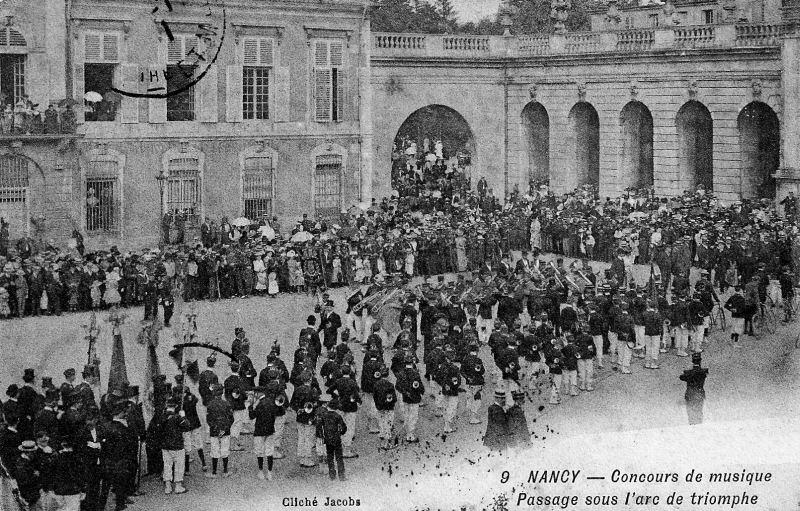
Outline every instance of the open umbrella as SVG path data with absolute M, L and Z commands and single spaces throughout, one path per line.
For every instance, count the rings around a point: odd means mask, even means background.
M 251 224 L 250 220 L 244 217 L 239 217 L 230 222 L 231 225 L 237 227 L 245 227 L 250 225 Z
M 99 102 L 103 100 L 103 96 L 97 92 L 93 91 L 89 91 L 84 94 L 84 100 L 93 103 Z
M 292 242 L 306 242 L 312 239 L 313 235 L 307 231 L 300 231 L 293 235 L 290 240 Z

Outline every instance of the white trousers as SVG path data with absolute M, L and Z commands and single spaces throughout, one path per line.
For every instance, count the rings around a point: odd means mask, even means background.
M 628 346 L 627 342 L 622 340 L 617 339 L 616 343 L 618 356 L 619 356 L 619 362 L 623 370 L 629 370 L 632 354 L 632 350 Z
M 230 436 L 226 436 L 220 437 L 210 437 L 209 441 L 210 443 L 210 452 L 212 458 L 225 458 L 229 457 L 230 453 Z
M 560 390 L 562 382 L 562 374 L 551 374 L 551 390 L 550 401 L 558 401 L 560 394 Z
M 458 396 L 444 396 L 445 406 L 444 414 L 444 418 L 445 428 L 451 427 L 457 413 L 459 398 Z
M 407 438 L 411 438 L 415 436 L 416 427 L 418 422 L 419 412 L 419 404 L 405 403 L 404 414 L 404 421 Z
M 253 451 L 256 457 L 273 457 L 275 448 L 275 434 L 267 436 L 253 436 Z
M 315 443 L 315 429 L 314 425 L 310 425 L 298 423 L 297 438 L 297 454 L 298 458 L 311 458 L 313 454 L 313 450 Z
M 635 345 L 636 349 L 639 349 L 645 346 L 645 329 L 644 325 L 634 325 L 633 330 L 634 328 L 635 340 Z
M 58 506 L 58 511 L 79 511 L 81 502 L 79 493 L 78 495 L 56 495 L 55 499 Z
M 234 419 L 233 423 L 231 427 L 231 436 L 234 440 L 238 441 L 245 423 L 248 419 L 248 413 L 246 409 L 244 410 L 233 410 Z
M 275 431 L 274 433 L 275 445 L 276 449 L 281 447 L 283 435 L 285 428 L 286 415 L 281 416 L 277 416 L 275 420 Z
M 609 347 L 609 355 L 613 364 L 619 363 L 619 358 L 621 354 L 619 350 L 619 344 L 618 335 L 614 332 L 608 331 L 608 337 L 610 346 Z
M 595 335 L 592 336 L 595 348 L 596 356 L 598 363 L 598 367 L 603 367 L 603 349 L 604 341 L 602 335 Z
M 565 387 L 565 391 L 568 392 L 574 387 L 577 387 L 577 370 L 564 370 L 562 380 Z
M 175 450 L 168 450 L 162 449 L 163 469 L 162 479 L 166 482 L 173 482 L 180 483 L 184 480 L 185 466 L 185 449 Z
M 578 377 L 580 388 L 583 389 L 593 386 L 593 381 L 594 363 L 593 359 L 578 359 Z
M 540 364 L 539 362 L 529 361 L 524 358 L 520 360 L 520 379 L 524 388 L 528 389 L 532 388 L 536 379 Z
M 492 319 L 485 319 L 478 315 L 477 317 L 476 326 L 478 330 L 478 337 L 481 344 L 486 344 L 493 330 L 493 325 L 494 323 Z
M 646 360 L 655 363 L 658 359 L 661 340 L 659 335 L 646 335 L 645 338 L 645 342 Z
M 680 351 L 686 351 L 688 344 L 688 329 L 682 326 L 679 326 L 673 329 L 675 337 L 676 350 Z
M 394 419 L 394 410 L 379 410 L 378 413 L 379 437 L 382 439 L 387 440 L 391 437 Z
M 345 449 L 349 449 L 352 445 L 355 433 L 356 428 L 356 424 L 357 412 L 344 412 L 342 415 L 347 429 L 342 438 L 342 445 Z
M 472 418 L 477 417 L 481 404 L 481 399 L 474 399 L 474 395 L 480 390 L 481 392 L 482 386 L 476 385 L 468 385 L 468 391 L 466 401 L 466 406 Z

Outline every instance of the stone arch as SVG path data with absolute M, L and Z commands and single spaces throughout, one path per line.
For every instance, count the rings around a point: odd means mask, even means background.
M 80 224 L 82 232 L 90 236 L 113 233 L 123 238 L 125 202 L 124 184 L 126 155 L 116 150 L 101 145 L 84 153 L 81 165 L 81 183 Z M 93 196 L 97 202 L 92 206 L 89 202 L 89 196 Z
M 569 126 L 567 143 L 570 153 L 568 157 L 568 170 L 573 178 L 572 185 L 581 186 L 586 184 L 599 185 L 599 117 L 595 108 L 588 102 L 582 101 L 575 104 L 570 111 L 568 116 Z
M 550 142 L 550 125 L 548 112 L 540 102 L 532 101 L 524 107 L 521 114 L 522 118 L 523 132 L 527 157 L 527 173 L 529 181 L 535 180 L 549 182 Z
M 713 191 L 714 178 L 713 171 L 713 121 L 710 113 L 706 106 L 695 100 L 690 100 L 681 107 L 676 116 L 676 123 L 678 138 L 678 146 L 679 182 L 685 185 L 688 189 L 693 190 L 702 184 L 707 191 Z
M 397 165 L 398 157 L 402 156 L 403 144 L 406 140 L 415 142 L 417 146 L 417 155 L 423 154 L 425 137 L 429 139 L 429 147 L 432 152 L 437 139 L 442 141 L 444 157 L 448 158 L 461 152 L 469 155 L 469 162 L 476 157 L 476 146 L 474 133 L 463 115 L 453 108 L 442 104 L 429 104 L 414 111 L 406 118 L 398 129 L 394 139 L 393 168 Z
M 745 199 L 760 198 L 775 198 L 775 179 L 772 177 L 779 167 L 780 153 L 780 132 L 778 116 L 770 106 L 760 101 L 753 101 L 747 105 L 740 111 L 737 121 L 739 136 L 741 171 L 741 198 Z
M 311 162 L 311 202 L 315 217 L 322 216 L 328 220 L 338 220 L 344 207 L 344 200 L 345 180 L 347 165 L 347 149 L 340 145 L 332 143 L 325 143 L 315 147 L 310 154 Z
M 620 182 L 624 187 L 643 188 L 652 186 L 654 182 L 653 169 L 653 119 L 648 107 L 641 102 L 634 100 L 625 105 L 620 113 L 621 142 L 620 149 Z

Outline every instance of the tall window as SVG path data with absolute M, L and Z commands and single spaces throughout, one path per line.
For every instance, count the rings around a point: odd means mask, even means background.
M 659 14 L 655 13 L 648 15 L 650 26 L 653 28 L 657 28 L 659 25 Z
M 119 166 L 117 160 L 98 160 L 89 162 L 86 178 L 86 231 L 91 232 L 104 232 L 117 231 L 119 224 L 119 199 L 121 195 L 119 188 Z
M 10 27 L 5 27 L 0 30 L 0 107 L 7 105 L 14 105 L 25 96 L 25 55 L 19 53 L 26 47 L 26 41 L 20 32 Z
M 9 155 L 0 156 L 0 214 L 9 224 L 9 228 L 12 238 L 28 234 L 29 218 L 29 200 L 28 192 L 29 188 L 28 165 L 28 160 L 22 157 Z
M 243 191 L 244 216 L 252 221 L 272 214 L 273 196 L 273 177 L 274 173 L 273 160 L 271 156 L 256 156 L 244 158 Z
M 266 38 L 245 38 L 243 42 L 244 55 L 243 60 L 242 95 L 243 111 L 243 119 L 265 120 L 270 118 L 269 105 L 269 83 L 272 67 L 274 63 L 273 40 Z
M 704 23 L 707 24 L 713 24 L 714 22 L 714 10 L 709 9 L 707 10 L 703 10 L 703 15 Z
M 316 122 L 339 122 L 343 120 L 343 113 L 345 86 L 344 61 L 344 45 L 342 41 L 326 41 L 316 40 L 313 46 L 314 53 L 313 57 L 314 61 L 314 96 L 315 118 Z
M 329 218 L 336 218 L 340 214 L 341 196 L 342 156 L 337 154 L 324 154 L 316 157 L 315 161 L 314 184 L 314 198 L 315 214 Z
M 197 218 L 201 212 L 202 189 L 199 168 L 199 162 L 197 158 L 186 157 L 170 159 L 168 165 L 168 173 L 165 204 L 167 214 L 186 214 L 191 218 Z
M 173 40 L 168 42 L 166 78 L 167 82 L 167 121 L 195 121 L 195 92 L 193 82 L 197 68 L 196 64 L 197 60 L 192 54 L 197 54 L 199 41 L 197 37 L 186 35 L 176 35 Z
M 119 35 L 114 33 L 84 33 L 84 94 L 85 121 L 114 121 L 121 99 L 118 94 L 112 91 L 120 60 Z

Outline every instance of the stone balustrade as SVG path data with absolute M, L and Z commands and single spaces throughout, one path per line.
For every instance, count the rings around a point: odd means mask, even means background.
M 754 47 L 776 47 L 780 45 L 782 36 L 790 31 L 790 25 L 780 24 L 718 24 L 708 25 L 644 28 L 614 31 L 569 33 L 561 35 L 488 36 L 381 33 L 373 33 L 373 57 L 493 58 L 516 57 L 531 57 L 547 55 L 576 55 L 597 53 L 632 52 L 644 52 L 652 50 Z

